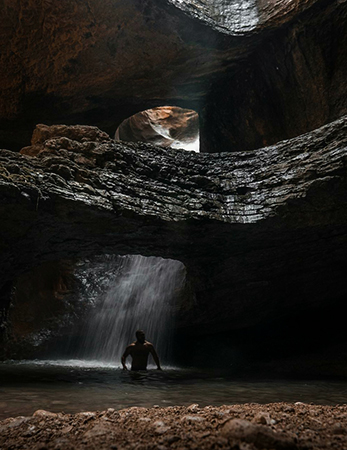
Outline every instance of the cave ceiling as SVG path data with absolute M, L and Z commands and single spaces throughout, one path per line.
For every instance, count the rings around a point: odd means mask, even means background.
M 153 107 L 170 105 L 193 109 L 200 113 L 203 152 L 233 151 L 256 148 L 309 131 L 333 120 L 345 113 L 346 57 L 346 2 L 315 0 L 255 0 L 222 2 L 217 0 L 204 2 L 176 0 L 104 0 L 44 2 L 37 0 L 2 0 L 0 24 L 0 146 L 17 150 L 29 143 L 32 131 L 37 123 L 58 123 L 95 125 L 112 135 L 123 120 L 135 113 Z
M 138 254 L 171 258 L 184 262 L 197 299 L 196 303 L 184 305 L 181 321 L 183 326 L 201 325 L 227 329 L 250 325 L 268 317 L 275 317 L 298 307 L 306 308 L 346 297 L 347 205 L 346 151 L 347 145 L 347 118 L 343 118 L 312 132 L 260 150 L 234 153 L 204 154 L 154 146 L 144 143 L 122 143 L 111 140 L 107 134 L 94 127 L 80 126 L 38 126 L 33 137 L 33 145 L 23 149 L 22 154 L 4 150 L 0 155 L 1 234 L 0 265 L 2 286 L 30 269 L 50 261 L 83 259 L 97 254 Z

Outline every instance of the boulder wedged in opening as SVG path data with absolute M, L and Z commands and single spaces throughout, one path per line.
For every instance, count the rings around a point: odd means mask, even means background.
M 199 121 L 198 114 L 194 111 L 176 107 L 159 107 L 140 112 L 123 121 L 117 129 L 115 135 L 115 140 L 134 142 L 145 142 L 166 147 L 181 148 L 188 150 L 199 151 Z

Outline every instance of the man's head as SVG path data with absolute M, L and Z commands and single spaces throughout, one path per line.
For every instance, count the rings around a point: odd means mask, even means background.
M 143 330 L 137 330 L 136 333 L 136 337 L 138 342 L 143 343 L 145 342 L 145 334 Z

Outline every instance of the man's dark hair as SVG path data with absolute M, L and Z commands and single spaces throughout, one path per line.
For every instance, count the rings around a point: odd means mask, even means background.
M 137 330 L 135 334 L 136 334 L 136 338 L 139 339 L 140 336 L 144 336 L 145 334 L 143 330 Z

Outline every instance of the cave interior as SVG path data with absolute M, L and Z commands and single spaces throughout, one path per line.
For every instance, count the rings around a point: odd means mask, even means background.
M 175 312 L 174 357 L 178 364 L 229 368 L 233 373 L 253 376 L 344 377 L 347 373 L 346 327 L 347 213 L 346 141 L 347 119 L 347 2 L 321 0 L 277 1 L 257 0 L 248 12 L 232 1 L 230 8 L 216 0 L 199 9 L 195 0 L 108 0 L 77 3 L 4 0 L 1 20 L 0 165 L 1 225 L 0 334 L 2 359 L 38 358 L 56 351 L 66 338 L 78 340 L 78 333 L 62 322 L 69 309 L 77 325 L 83 314 L 76 299 L 75 265 L 103 255 L 142 255 L 174 259 L 184 264 L 188 275 Z M 197 142 L 200 153 L 183 151 L 177 141 Z M 163 120 L 169 124 L 161 133 Z

